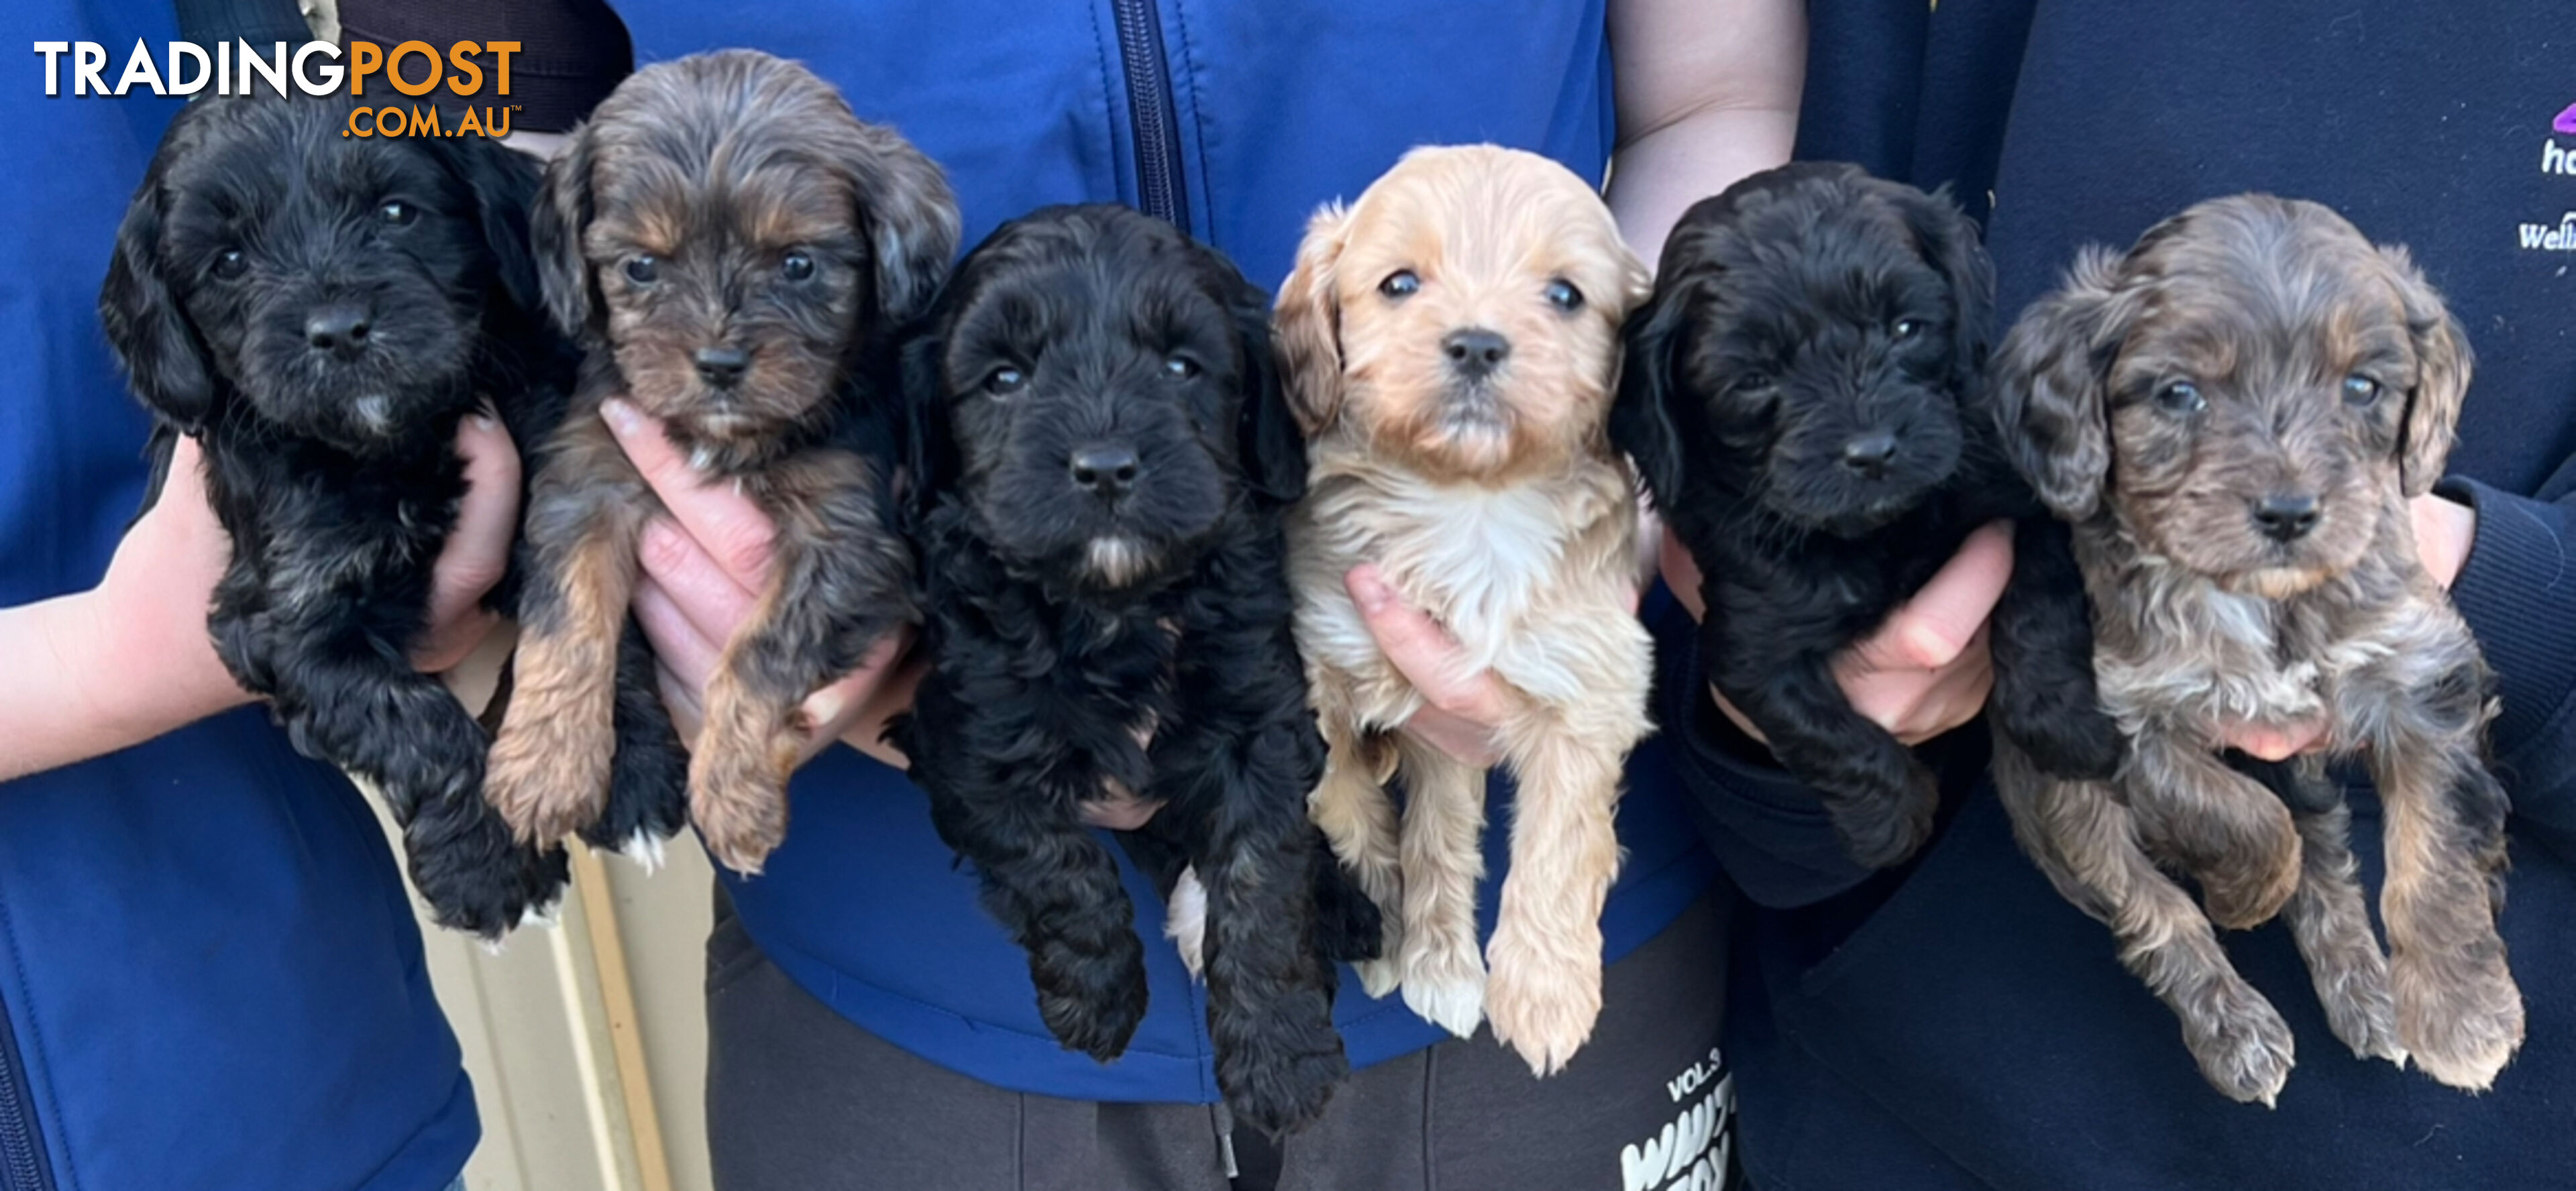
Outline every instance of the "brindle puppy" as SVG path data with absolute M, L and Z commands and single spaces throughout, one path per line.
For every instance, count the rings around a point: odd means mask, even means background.
M 687 764 L 687 810 L 716 858 L 739 872 L 757 872 L 786 830 L 785 783 L 806 733 L 797 706 L 911 610 L 909 556 L 884 505 L 895 440 L 890 331 L 932 296 L 958 243 L 959 214 L 939 168 L 889 130 L 861 123 L 833 90 L 802 67 L 753 51 L 728 51 L 647 67 L 619 87 L 550 167 L 531 229 L 553 315 L 590 350 L 570 419 L 544 449 L 526 520 L 529 579 L 513 701 L 492 755 L 486 791 L 524 839 L 552 840 L 579 828 L 593 843 L 650 845 L 678 829 L 678 743 L 652 691 L 649 662 L 629 612 L 639 528 L 662 508 L 597 415 L 601 400 L 622 393 L 664 423 L 698 470 L 753 497 L 777 522 L 770 583 L 708 684 L 705 725 Z
M 2210 923 L 2241 929 L 2285 913 L 2337 1036 L 2359 1055 L 2414 1060 L 2446 1085 L 2485 1089 L 2523 1038 L 2524 1012 L 2498 933 L 2507 797 L 2484 763 L 2491 680 L 2467 628 L 2419 561 L 2407 500 L 2432 488 L 2449 449 L 2472 366 L 2464 334 L 2401 249 L 2375 247 L 2327 207 L 2261 195 L 2206 202 L 2151 230 L 2125 255 L 2097 249 L 2080 258 L 2065 288 L 2034 306 L 2007 339 L 1998 361 L 1999 416 L 2016 462 L 2052 509 L 2070 522 L 2095 613 L 2100 698 L 2127 735 L 2131 751 L 2114 785 L 2050 781 L 1999 743 L 1998 780 L 2024 846 L 2068 898 L 2115 929 L 2126 961 L 2175 1011 L 2208 1080 L 2234 1099 L 2272 1103 L 2292 1066 L 2292 1037 L 2276 1011 L 2228 965 Z M 2324 724 L 2329 755 L 2367 760 L 2386 813 L 2387 880 L 2380 904 L 2393 955 L 2381 959 L 2346 839 L 2347 812 L 2308 760 L 2286 802 L 2218 756 L 2229 726 Z M 2208 917 L 2156 866 L 2162 860 L 2199 881 Z

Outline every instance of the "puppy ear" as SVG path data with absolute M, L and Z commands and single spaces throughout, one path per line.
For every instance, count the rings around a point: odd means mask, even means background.
M 189 434 L 198 432 L 213 412 L 217 382 L 209 358 L 165 278 L 159 258 L 159 244 L 164 216 L 157 172 L 138 189 L 122 221 L 99 298 L 99 313 L 109 342 L 129 376 L 132 388 L 145 404 Z
M 2407 319 L 2417 363 L 2417 384 L 2408 394 L 2399 447 L 2401 486 L 2408 497 L 2427 494 L 2442 475 L 2474 368 L 2474 353 L 2459 323 L 2402 246 L 2382 246 L 2378 250 L 2388 265 Z
M 1993 332 L 1995 277 L 1992 262 L 1984 248 L 1978 228 L 1951 199 L 1946 186 L 1931 195 L 1905 186 L 1899 201 L 1922 258 L 1946 279 L 1954 305 L 1952 368 L 1963 398 L 1973 398 L 1984 379 Z
M 1310 220 L 1293 269 L 1279 291 L 1274 311 L 1274 343 L 1287 401 L 1300 427 L 1308 437 L 1319 433 L 1338 418 L 1342 384 L 1336 271 L 1346 240 L 1350 215 L 1337 203 L 1320 208 Z
M 2047 506 L 2065 520 L 2082 521 L 2097 510 L 2111 460 L 2107 422 L 2107 368 L 2126 327 L 2117 291 L 2122 257 L 2112 250 L 2096 246 L 2080 254 L 2063 287 L 2033 304 L 2010 331 L 1996 355 L 1992 383 L 1995 419 L 2008 456 Z
M 957 468 L 955 448 L 947 433 L 946 397 L 941 358 L 944 353 L 944 338 L 925 331 L 910 338 L 900 347 L 899 371 L 906 474 L 898 503 L 907 526 L 918 527 L 934 506 L 938 494 L 953 482 Z
M 1270 304 L 1266 294 L 1228 269 L 1233 295 L 1227 306 L 1235 327 L 1244 370 L 1239 421 L 1238 462 L 1256 495 L 1282 507 L 1303 497 L 1308 476 L 1304 436 L 1284 390 L 1272 341 Z
M 839 157 L 859 196 L 877 272 L 877 300 L 881 315 L 890 324 L 899 325 L 927 309 L 948 272 L 961 238 L 961 215 L 943 170 L 901 135 L 883 126 L 859 122 L 856 139 Z
M 1700 286 L 1699 278 L 1686 273 L 1669 274 L 1646 304 L 1627 320 L 1624 330 L 1624 361 L 1618 387 L 1606 420 L 1611 443 L 1630 457 L 1644 484 L 1658 505 L 1668 507 L 1680 497 L 1684 466 L 1683 434 L 1677 404 L 1687 398 L 1679 393 L 1674 374 L 1678 353 L 1686 347 L 1686 335 Z M 1667 254 L 1668 269 L 1678 264 Z
M 543 171 L 536 159 L 478 137 L 421 141 L 440 154 L 445 165 L 467 186 L 476 199 L 478 222 L 497 266 L 499 280 L 508 298 L 522 310 L 535 314 L 546 310 L 546 301 L 530 239 L 530 222 Z
M 565 336 L 587 339 L 605 315 L 583 248 L 583 235 L 593 217 L 592 177 L 597 155 L 593 124 L 586 122 L 574 130 L 556 155 L 546 164 L 538 194 L 529 214 L 528 234 L 546 309 Z

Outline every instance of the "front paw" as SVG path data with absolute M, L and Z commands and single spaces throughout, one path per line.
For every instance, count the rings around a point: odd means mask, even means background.
M 1310 995 L 1296 1013 L 1270 1013 L 1259 1027 L 1243 1037 L 1220 1045 L 1217 1066 L 1219 1083 L 1229 1107 L 1239 1119 L 1273 1138 L 1308 1126 L 1321 1116 L 1338 1084 L 1350 1073 L 1340 1036 L 1329 1023 L 1329 1005 Z
M 2386 963 L 2374 944 L 2359 947 L 2316 981 L 2331 1031 L 2361 1060 L 2383 1059 L 2402 1067 L 2408 1062 L 2409 1055 L 2399 1036 L 2396 1007 Z
M 483 796 L 519 840 L 537 846 L 549 846 L 595 821 L 606 799 L 609 759 L 605 741 L 588 742 L 537 729 L 523 729 L 512 720 L 492 745 L 483 780 Z
M 1377 905 L 1335 866 L 1317 884 L 1314 924 L 1317 935 L 1317 951 L 1330 962 L 1359 964 L 1387 954 L 1388 922 Z
M 1130 930 L 1110 932 L 1096 948 L 1077 948 L 1064 939 L 1039 940 L 1029 952 L 1041 1015 L 1050 1032 L 1068 1049 L 1084 1052 L 1104 1064 L 1123 1053 L 1146 1012 L 1148 997 L 1141 945 Z
M 2182 1020 L 2185 1043 L 2197 1061 L 2206 1080 L 2221 1093 L 2236 1101 L 2274 1106 L 2294 1064 L 2294 1040 L 2286 1024 L 2271 1004 L 2241 980 L 2231 979 L 2215 988 L 2210 999 Z
M 1400 961 L 1402 994 L 1406 1003 L 1417 1015 L 1462 1038 L 1471 1037 L 1484 1019 L 1486 976 L 1483 960 L 1476 950 L 1472 931 L 1462 940 L 1441 937 L 1429 931 L 1411 931 L 1404 937 Z M 1361 973 L 1366 981 L 1366 964 Z
M 1902 778 L 1886 793 L 1839 799 L 1830 806 L 1831 820 L 1849 856 L 1859 865 L 1873 869 L 1892 868 L 1911 857 L 1930 839 L 1938 806 L 1938 786 L 1936 777 L 1908 752 Z
M 2401 951 L 2397 957 L 2395 977 L 2399 1039 L 2419 1067 L 2444 1085 L 2472 1092 L 2486 1091 L 2517 1051 L 2525 1035 L 2525 1009 L 2522 997 L 2504 962 L 2501 941 L 2475 955 L 2464 951 L 2420 957 Z
M 404 833 L 411 877 L 438 925 L 497 942 L 513 929 L 536 922 L 550 922 L 569 883 L 568 859 L 560 849 L 540 850 L 517 842 L 498 818 L 478 807 L 474 816 L 446 816 L 436 808 L 425 808 Z
M 1597 927 L 1587 937 L 1562 940 L 1560 945 L 1542 945 L 1508 921 L 1495 934 L 1488 947 L 1489 974 L 1485 1008 L 1497 1040 L 1512 1046 L 1541 1078 L 1559 1072 L 1588 1039 L 1601 1010 L 1602 948 Z
M 707 847 L 719 862 L 742 876 L 758 876 L 770 854 L 783 842 L 788 822 L 787 787 L 788 767 L 765 746 L 744 747 L 710 732 L 703 735 L 689 770 L 689 801 L 691 818 Z

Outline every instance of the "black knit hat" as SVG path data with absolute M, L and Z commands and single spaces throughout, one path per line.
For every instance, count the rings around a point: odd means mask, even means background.
M 422 98 L 449 109 L 516 104 L 511 128 L 560 133 L 575 125 L 633 69 L 633 52 L 626 26 L 604 0 L 341 0 L 339 11 L 343 47 L 354 41 L 372 42 L 388 51 L 403 41 L 422 40 L 444 52 L 454 41 L 518 41 L 522 48 L 510 58 L 510 96 L 503 102 L 493 95 L 489 53 L 480 58 L 487 77 L 481 94 L 460 98 L 443 85 Z

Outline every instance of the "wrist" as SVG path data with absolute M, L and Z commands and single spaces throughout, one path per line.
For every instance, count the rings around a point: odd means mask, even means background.
M 115 725 L 126 739 L 138 742 L 254 700 L 254 696 L 239 685 L 216 654 L 204 613 L 174 617 L 164 608 L 130 599 L 111 581 L 67 601 L 75 606 L 65 611 L 67 647 L 89 661 L 73 670 L 87 709 L 103 723 Z

